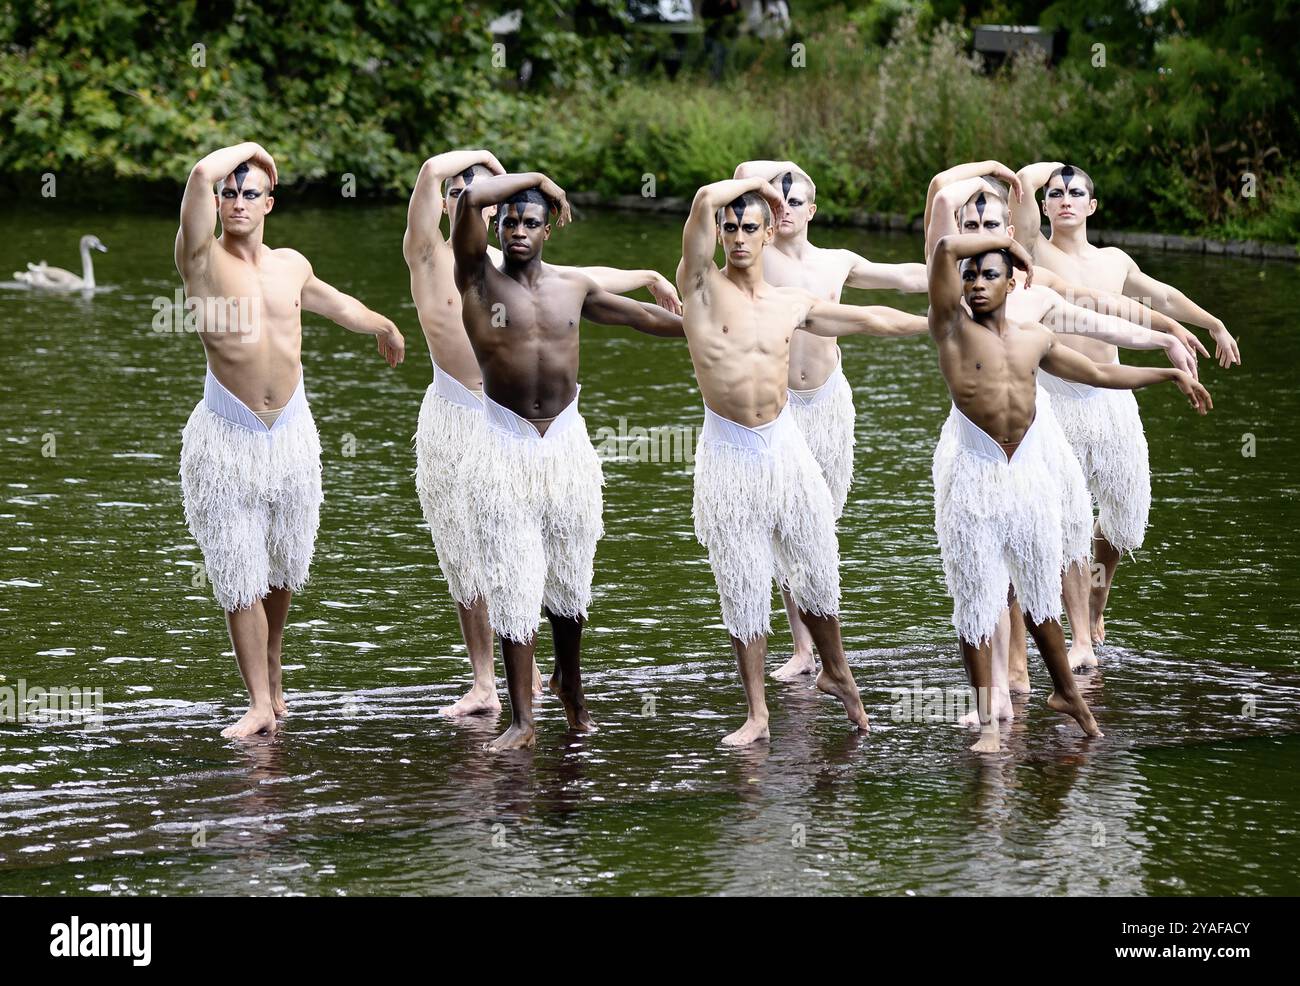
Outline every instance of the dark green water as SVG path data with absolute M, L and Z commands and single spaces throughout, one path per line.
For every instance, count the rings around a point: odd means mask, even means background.
M 1138 260 L 1222 315 L 1242 341 L 1244 368 L 1203 367 L 1217 410 L 1198 420 L 1171 389 L 1139 394 L 1152 449 L 1155 500 L 1146 547 L 1119 571 L 1101 669 L 1087 677 L 1088 696 L 1107 737 L 1090 745 L 1042 704 L 1047 682 L 1041 670 L 998 759 L 969 755 L 970 733 L 945 723 L 894 721 L 891 689 L 962 684 L 932 525 L 930 455 L 948 404 L 929 341 L 849 340 L 843 352 L 859 410 L 856 482 L 842 526 L 844 636 L 876 730 L 868 738 L 849 735 L 836 704 L 800 686 L 769 685 L 772 744 L 738 753 L 717 744 L 744 712 L 704 553 L 691 533 L 691 463 L 606 460 L 606 509 L 584 665 L 598 734 L 569 736 L 556 702 L 544 700 L 536 751 L 498 758 L 479 749 L 505 722 L 450 723 L 435 712 L 468 686 L 468 666 L 414 492 L 410 440 L 430 370 L 399 255 L 404 207 L 296 211 L 287 195 L 271 219 L 270 243 L 303 249 L 321 276 L 394 318 L 408 335 L 408 362 L 390 373 L 367 340 L 310 317 L 303 342 L 307 384 L 323 443 L 326 499 L 312 582 L 291 611 L 285 656 L 292 714 L 279 738 L 246 748 L 221 739 L 218 730 L 242 711 L 243 693 L 220 613 L 207 590 L 190 584 L 200 556 L 184 525 L 177 473 L 181 426 L 201 394 L 203 351 L 194 337 L 152 333 L 153 299 L 175 291 L 172 215 L 0 215 L 0 273 L 39 259 L 75 268 L 77 237 L 93 231 L 111 250 L 95 259 L 103 292 L 91 301 L 0 290 L 0 686 L 103 688 L 103 729 L 47 722 L 0 723 L 0 893 L 1084 893 L 1123 894 L 1299 893 L 1300 668 L 1297 664 L 1297 398 L 1299 269 L 1287 264 L 1156 254 Z M 583 410 L 590 428 L 698 426 L 702 414 L 684 344 L 588 326 L 582 349 Z M 654 266 L 672 276 L 681 243 L 679 223 L 631 215 L 589 215 L 554 236 L 546 255 L 557 262 Z M 884 260 L 919 260 L 916 238 L 828 231 L 816 238 Z M 923 300 L 875 295 L 917 312 Z

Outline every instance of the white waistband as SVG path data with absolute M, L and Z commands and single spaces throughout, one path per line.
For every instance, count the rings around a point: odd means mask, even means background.
M 542 441 L 547 440 L 562 433 L 582 421 L 578 409 L 578 396 L 581 388 L 578 384 L 573 400 L 552 420 L 543 436 L 532 422 L 493 400 L 484 393 L 483 400 L 487 423 L 494 428 L 511 435 Z
M 435 394 L 451 403 L 475 410 L 483 410 L 483 392 L 469 389 L 456 378 L 441 368 L 438 364 L 433 362 L 434 379 L 432 384 Z
M 787 389 L 789 401 L 799 406 L 811 406 L 817 404 L 830 397 L 833 393 L 843 375 L 842 368 L 842 354 L 837 346 L 837 364 L 821 386 L 806 390 Z
M 960 445 L 980 456 L 1002 464 L 1018 463 L 1025 452 L 1037 438 L 1039 417 L 1037 412 L 1010 459 L 1002 446 L 986 432 L 967 417 L 954 403 L 952 407 L 955 418 L 957 439 Z
M 1047 392 L 1052 395 L 1079 400 L 1085 400 L 1094 397 L 1101 392 L 1101 388 L 1096 388 L 1089 385 L 1066 380 L 1039 369 L 1038 376 L 1038 384 Z
M 206 372 L 204 387 L 204 403 L 209 410 L 231 423 L 253 432 L 268 435 L 283 429 L 309 407 L 305 394 L 304 378 L 300 375 L 295 391 L 271 428 L 267 427 L 255 413 L 217 379 L 209 366 Z
M 705 404 L 705 419 L 701 437 L 702 441 L 727 444 L 743 448 L 769 451 L 787 429 L 796 427 L 788 411 L 790 405 L 788 401 L 773 421 L 755 428 L 742 425 L 715 412 Z
M 1102 392 L 1104 388 L 1097 388 L 1093 386 L 1066 380 L 1039 369 L 1038 376 L 1038 384 L 1050 394 L 1081 400 L 1088 399 L 1096 396 Z M 1117 350 L 1111 360 L 1111 364 L 1120 364 L 1119 355 Z

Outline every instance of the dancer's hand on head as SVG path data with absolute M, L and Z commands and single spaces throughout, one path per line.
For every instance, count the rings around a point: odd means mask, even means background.
M 553 202 L 556 215 L 556 225 L 561 227 L 572 221 L 570 205 L 564 190 L 549 178 L 544 178 L 538 189 Z
M 1199 414 L 1204 415 L 1213 407 L 1211 396 L 1205 387 L 1185 372 L 1179 371 L 1175 379 L 1177 386 L 1189 399 L 1192 406 Z
M 784 200 L 781 195 L 773 185 L 765 182 L 756 189 L 765 199 L 768 203 L 772 214 L 772 222 L 774 226 L 779 227 L 786 208 Z
M 1024 288 L 1032 287 L 1034 265 L 1031 256 L 1018 241 L 1012 240 L 1008 249 L 1011 255 L 1013 264 L 1025 273 Z
M 1210 331 L 1216 345 L 1216 357 L 1223 368 L 1228 368 L 1234 364 L 1241 364 L 1241 359 L 1238 344 L 1231 334 L 1221 325 L 1217 328 Z
M 1017 174 L 1006 166 L 998 162 L 993 162 L 995 166 L 988 176 L 1006 181 L 1015 196 L 1017 202 L 1023 201 L 1023 187 Z
M 390 366 L 394 368 L 404 360 L 405 346 L 404 337 L 394 324 L 390 323 L 377 336 L 378 351 Z
M 250 159 L 252 163 L 267 173 L 270 179 L 271 188 L 275 187 L 278 182 L 278 172 L 273 158 L 269 152 L 259 144 L 254 143 L 254 152 Z
M 663 276 L 657 274 L 654 282 L 650 285 L 649 289 L 658 305 L 673 314 L 682 315 L 683 307 L 675 286 Z

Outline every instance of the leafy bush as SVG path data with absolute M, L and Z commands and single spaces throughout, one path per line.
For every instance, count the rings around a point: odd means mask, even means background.
M 702 63 L 675 78 L 628 76 L 632 63 L 619 0 L 587 0 L 601 31 L 586 35 L 550 0 L 510 0 L 524 12 L 522 27 L 506 44 L 504 67 L 487 26 L 493 11 L 472 0 L 260 0 L 232 0 L 226 4 L 152 0 L 0 0 L 0 180 L 49 171 L 173 184 L 210 148 L 252 137 L 273 149 L 285 179 L 336 189 L 344 173 L 355 175 L 359 195 L 405 194 L 423 157 L 450 146 L 488 145 L 507 166 L 547 170 L 568 188 L 632 195 L 653 174 L 658 195 L 687 196 L 748 158 L 792 158 L 818 180 L 820 210 L 831 220 L 862 209 L 919 215 L 930 175 L 961 160 L 997 158 L 1014 167 L 1033 160 L 1067 160 L 1086 168 L 1096 180 L 1106 226 L 1300 240 L 1300 117 L 1297 113 L 1294 57 L 1286 34 L 1297 0 L 1255 4 L 1193 0 L 1143 16 L 1129 0 L 993 0 L 875 0 L 851 9 L 821 0 L 797 4 L 794 34 L 781 40 L 740 39 L 732 47 L 733 74 L 715 84 Z M 1028 55 L 991 74 L 970 50 L 964 10 L 972 22 L 1040 23 L 1071 29 L 1070 55 L 1054 68 Z M 1104 68 L 1089 58 L 1098 38 L 1108 49 Z M 1253 174 L 1258 195 L 1243 196 Z

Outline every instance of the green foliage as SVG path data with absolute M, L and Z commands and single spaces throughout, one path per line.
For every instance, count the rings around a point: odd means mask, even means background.
M 516 36 L 505 68 L 495 67 L 486 10 L 460 0 L 366 0 L 356 3 L 297 0 L 234 0 L 229 4 L 171 3 L 113 0 L 91 4 L 56 0 L 0 0 L 0 36 L 13 41 L 0 49 L 0 174 L 74 170 L 123 178 L 182 179 L 195 159 L 210 148 L 253 137 L 274 150 L 286 180 L 337 183 L 345 172 L 355 175 L 363 192 L 403 192 L 426 150 L 444 143 L 448 130 L 486 124 L 489 112 L 518 126 L 518 104 L 499 97 L 515 83 L 515 58 L 528 57 L 553 92 L 594 92 L 622 55 L 621 42 L 580 40 L 556 18 L 554 3 L 525 1 L 527 30 Z
M 793 36 L 782 40 L 738 39 L 732 45 L 732 74 L 715 83 L 691 56 L 678 79 L 630 77 L 633 60 L 620 0 L 593 0 L 577 22 L 555 0 L 510 0 L 524 12 L 521 29 L 495 51 L 488 24 L 502 6 L 475 0 L 228 0 L 224 3 L 148 0 L 0 0 L 0 176 L 10 181 L 47 170 L 147 182 L 179 182 L 196 159 L 216 146 L 254 138 L 273 149 L 285 180 L 334 188 L 351 173 L 362 195 L 405 194 L 423 157 L 451 146 L 490 146 L 508 167 L 545 169 L 570 189 L 636 195 L 651 174 L 659 196 L 687 196 L 748 158 L 793 158 L 815 176 L 822 216 L 832 219 L 865 209 L 919 215 L 930 175 L 961 160 L 997 158 L 1014 167 L 1033 160 L 1069 160 L 1094 175 L 1106 226 L 1186 232 L 1231 231 L 1273 239 L 1300 241 L 1300 122 L 1290 33 L 1300 1 L 1184 0 L 1144 15 L 1135 0 L 879 0 L 847 5 L 820 0 L 796 4 Z M 1038 23 L 1071 31 L 1069 55 L 1056 67 L 1026 56 L 991 74 L 970 50 L 968 23 Z M 1097 43 L 1107 46 L 1104 67 L 1090 58 Z M 806 60 L 796 68 L 790 45 L 798 40 Z M 1258 195 L 1244 197 L 1252 175 Z

